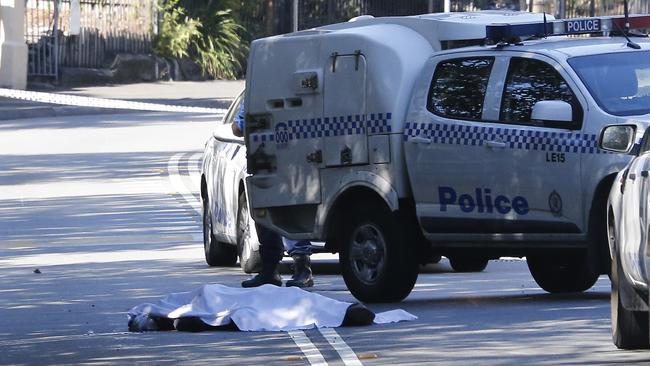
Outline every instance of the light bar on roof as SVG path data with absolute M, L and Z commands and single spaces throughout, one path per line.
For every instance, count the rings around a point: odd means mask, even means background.
M 486 38 L 498 41 L 524 37 L 568 35 L 608 32 L 625 29 L 625 16 L 618 16 L 616 17 L 596 17 L 580 18 L 542 22 L 511 24 L 495 24 L 486 26 Z M 650 28 L 650 15 L 644 15 L 640 16 L 628 16 L 629 29 L 640 28 Z

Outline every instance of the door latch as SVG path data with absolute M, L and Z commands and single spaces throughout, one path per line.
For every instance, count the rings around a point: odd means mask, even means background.
M 318 163 L 318 164 L 322 163 L 322 151 L 320 150 L 316 150 L 315 152 L 308 154 L 306 158 L 308 162 L 313 163 Z
M 269 172 L 274 172 L 277 166 L 276 157 L 265 152 L 265 145 L 263 142 L 255 151 L 247 156 L 248 172 L 254 174 L 262 170 L 266 170 Z
M 346 146 L 341 150 L 340 155 L 340 160 L 341 164 L 346 165 L 351 164 L 352 162 L 352 152 L 350 146 Z

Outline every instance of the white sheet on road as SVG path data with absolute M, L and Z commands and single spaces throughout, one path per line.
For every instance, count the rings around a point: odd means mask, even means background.
M 295 287 L 281 287 L 266 285 L 255 288 L 234 288 L 216 284 L 202 286 L 190 292 L 174 293 L 154 303 L 139 304 L 128 312 L 129 319 L 145 319 L 149 316 L 175 319 L 183 317 L 198 317 L 205 323 L 212 326 L 221 326 L 234 322 L 241 331 L 283 331 L 324 327 L 337 327 L 341 325 L 347 309 L 352 303 L 339 301 Z M 404 310 L 394 310 L 376 314 L 375 323 L 386 323 L 418 319 Z

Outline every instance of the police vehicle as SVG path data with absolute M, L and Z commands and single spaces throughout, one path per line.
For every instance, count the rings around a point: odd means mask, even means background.
M 294 239 L 325 240 L 330 251 L 338 252 L 344 279 L 352 295 L 363 301 L 399 301 L 408 295 L 416 282 L 419 262 L 433 255 L 446 255 L 457 270 L 482 270 L 490 260 L 503 256 L 525 256 L 534 279 L 545 290 L 551 293 L 585 291 L 609 268 L 606 228 L 606 201 L 616 173 L 629 161 L 628 156 L 603 152 L 596 144 L 601 127 L 627 120 L 644 126 L 650 119 L 645 107 L 650 61 L 650 40 L 626 36 L 628 28 L 650 26 L 649 16 L 588 18 L 559 21 L 545 14 L 489 11 L 378 18 L 364 16 L 348 22 L 259 40 L 252 43 L 246 86 L 246 135 L 248 171 L 247 185 L 255 221 Z M 598 36 L 572 36 L 596 32 Z
M 618 175 L 611 190 L 607 208 L 609 243 L 612 261 L 611 266 L 611 280 L 612 284 L 611 301 L 611 320 L 613 341 L 617 347 L 626 349 L 649 348 L 650 342 L 648 307 L 648 286 L 650 279 L 648 272 L 649 257 L 648 244 L 650 225 L 650 181 L 648 177 L 650 169 L 650 129 L 646 129 L 645 135 L 639 144 L 635 144 L 640 128 L 635 123 L 606 126 L 599 141 L 601 148 L 614 152 L 631 153 L 634 157 Z M 644 100 L 644 105 L 637 105 L 644 108 L 646 113 L 650 114 L 650 85 L 645 85 L 645 92 L 640 100 Z M 650 66 L 646 66 L 644 73 L 650 73 Z
M 247 194 L 244 181 L 247 176 L 246 165 L 246 149 L 243 138 L 234 135 L 231 126 L 240 110 L 243 99 L 243 90 L 229 107 L 223 119 L 218 122 L 205 144 L 201 166 L 201 192 L 203 227 L 203 243 L 206 263 L 211 266 L 232 266 L 238 262 L 245 273 L 258 273 L 262 265 L 259 250 L 259 239 L 249 210 Z M 324 252 L 324 242 L 311 242 L 312 253 Z
M 261 267 L 261 259 L 259 253 L 259 241 L 255 230 L 255 226 L 249 214 L 246 191 L 243 183 L 246 176 L 246 157 L 244 141 L 242 137 L 235 136 L 232 131 L 231 125 L 240 109 L 243 98 L 243 91 L 230 106 L 223 119 L 215 127 L 205 145 L 201 168 L 201 190 L 203 225 L 203 241 L 206 261 L 209 266 L 233 265 L 239 260 L 241 268 L 247 273 L 257 272 Z

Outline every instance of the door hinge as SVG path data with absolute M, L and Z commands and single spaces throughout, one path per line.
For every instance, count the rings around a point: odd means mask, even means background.
M 335 73 L 336 71 L 336 61 L 339 55 L 338 52 L 334 52 L 331 54 L 332 60 L 332 73 Z
M 356 50 L 354 54 L 355 56 L 355 71 L 358 71 L 359 67 L 359 59 L 361 55 L 361 51 L 360 50 Z

